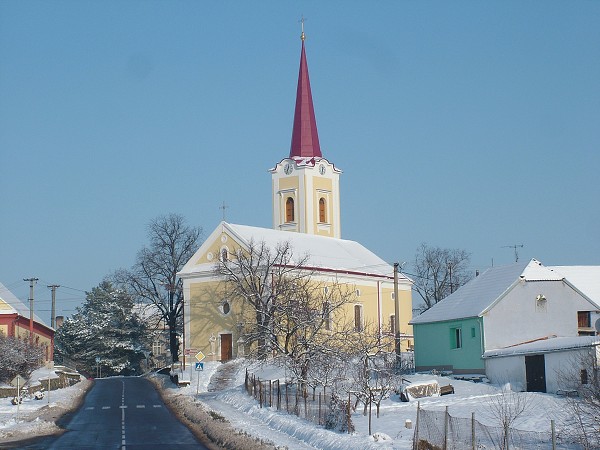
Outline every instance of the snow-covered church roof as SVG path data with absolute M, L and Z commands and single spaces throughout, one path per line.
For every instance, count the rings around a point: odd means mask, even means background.
M 299 258 L 308 256 L 308 263 L 310 267 L 319 270 L 361 275 L 368 275 L 380 277 L 393 277 L 393 267 L 375 254 L 357 242 L 343 239 L 257 227 L 222 222 L 183 268 L 179 274 L 183 276 L 210 270 L 215 264 L 199 264 L 195 263 L 214 243 L 223 232 L 231 235 L 241 246 L 247 246 L 252 242 L 258 243 L 263 242 L 270 248 L 274 248 L 281 243 L 288 242 L 293 250 L 293 254 Z M 400 275 L 401 279 L 408 280 L 408 278 Z
M 462 318 L 477 317 L 512 288 L 514 284 L 521 280 L 530 281 L 561 281 L 564 277 L 560 274 L 542 265 L 539 261 L 532 259 L 531 261 L 490 268 L 461 287 L 456 291 L 420 315 L 412 319 L 410 323 L 415 324 L 453 320 Z
M 10 291 L 7 287 L 0 283 L 0 314 L 16 314 L 29 319 L 30 309 Z M 36 315 L 34 310 L 34 321 L 43 325 L 48 326 Z

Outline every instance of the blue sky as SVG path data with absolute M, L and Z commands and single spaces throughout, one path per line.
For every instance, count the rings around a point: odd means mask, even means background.
M 341 169 L 342 236 L 362 243 L 387 261 L 411 261 L 420 243 L 471 251 L 473 270 L 513 262 L 513 249 L 503 247 L 522 243 L 520 259 L 535 257 L 547 265 L 600 264 L 600 1 L 489 1 L 420 2 L 410 1 L 350 2 L 295 1 L 227 2 L 205 1 L 0 1 L 0 164 L 1 170 L 0 279 L 16 296 L 27 300 L 29 288 L 22 278 L 37 277 L 36 309 L 49 322 L 50 284 L 59 284 L 57 313 L 71 314 L 84 295 L 115 269 L 132 265 L 137 251 L 145 245 L 147 222 L 160 215 L 177 212 L 209 234 L 223 217 L 219 206 L 226 201 L 228 222 L 271 227 L 270 168 L 289 153 L 300 50 L 300 17 L 306 17 L 306 48 L 322 154 Z

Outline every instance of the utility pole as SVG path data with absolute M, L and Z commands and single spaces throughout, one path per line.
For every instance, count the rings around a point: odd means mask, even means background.
M 503 248 L 514 248 L 515 262 L 518 262 L 519 257 L 518 253 L 517 248 L 522 248 L 525 246 L 522 244 L 515 244 L 513 245 L 503 246 Z
M 34 286 L 38 279 L 39 278 L 30 277 L 32 278 L 24 278 L 24 281 L 29 281 L 30 285 L 30 295 L 29 299 L 30 307 L 30 316 L 29 333 L 30 345 L 33 345 L 33 328 L 34 306 Z
M 395 313 L 394 319 L 395 337 L 395 342 L 396 362 L 399 368 L 401 355 L 400 336 L 400 309 L 399 305 L 398 284 L 398 277 L 399 263 L 395 262 L 393 266 L 394 268 L 394 291 Z
M 60 285 L 48 285 L 47 287 L 51 289 L 52 293 L 51 315 L 51 326 L 54 330 L 55 326 L 55 315 L 56 295 L 56 289 L 60 287 Z

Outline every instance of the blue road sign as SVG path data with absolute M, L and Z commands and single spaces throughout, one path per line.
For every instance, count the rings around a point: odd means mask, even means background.
M 196 362 L 195 365 L 195 370 L 198 371 L 203 371 L 203 369 L 204 363 L 202 362 Z

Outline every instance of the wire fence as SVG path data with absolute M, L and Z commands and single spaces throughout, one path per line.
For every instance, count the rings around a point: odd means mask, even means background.
M 290 382 L 282 383 L 278 380 L 262 380 L 246 370 L 245 383 L 246 392 L 256 400 L 261 407 L 272 407 L 307 420 L 319 425 L 328 426 L 328 422 L 338 406 L 333 404 L 331 394 L 326 393 L 326 387 L 314 388 L 302 384 Z M 350 425 L 349 407 L 345 405 L 341 408 Z
M 447 411 L 427 411 L 418 406 L 416 424 L 413 439 L 413 450 L 467 450 L 471 449 L 530 450 L 576 450 L 584 448 L 572 439 L 555 433 L 553 421 L 549 421 L 547 431 L 524 431 L 513 428 L 496 427 L 485 425 L 476 420 L 474 412 L 470 418 L 452 417 Z

